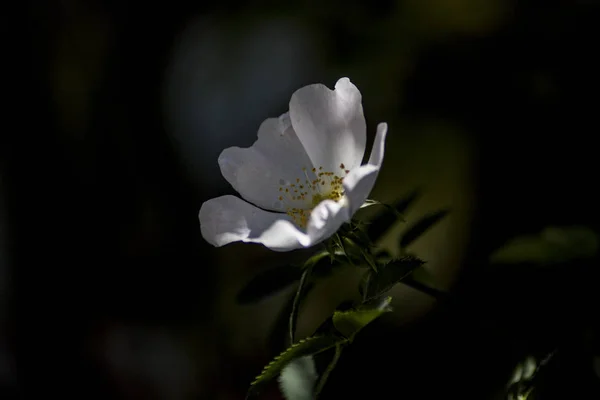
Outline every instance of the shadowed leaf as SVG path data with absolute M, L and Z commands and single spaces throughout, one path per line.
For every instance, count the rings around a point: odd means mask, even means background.
M 335 327 L 334 327 L 332 319 L 333 319 L 333 315 L 332 315 L 320 324 L 321 325 L 316 329 L 315 334 L 316 335 L 335 333 L 336 331 Z M 340 312 L 348 311 L 353 309 L 355 304 L 353 300 L 344 300 L 336 306 L 336 311 L 342 311 Z
M 331 256 L 329 252 L 325 250 L 326 251 L 321 251 L 315 254 L 314 254 L 306 260 L 303 266 L 303 268 L 311 268 L 325 263 L 327 259 L 327 258 Z
M 370 221 L 367 228 L 367 233 L 371 241 L 375 242 L 381 238 L 394 224 L 398 219 L 398 214 L 404 214 L 409 207 L 419 196 L 419 192 L 415 190 L 404 198 L 396 201 L 389 207 L 382 208 L 380 212 L 375 215 Z
M 408 256 L 403 258 L 392 261 L 380 267 L 379 271 L 375 273 L 371 271 L 363 277 L 363 281 L 361 283 L 361 295 L 367 300 L 377 298 L 389 290 L 395 285 L 412 274 L 413 271 L 424 264 L 424 261 L 412 256 Z M 367 279 L 369 280 L 367 288 L 367 292 L 365 297 L 364 291 L 365 283 Z
M 370 304 L 363 304 L 357 308 L 346 311 L 336 311 L 332 318 L 333 325 L 337 331 L 350 340 L 352 340 L 357 333 L 366 326 L 382 315 L 391 311 L 390 305 L 391 297 L 388 297 L 380 301 L 374 302 Z
M 577 226 L 573 227 L 549 227 L 543 230 L 540 234 L 519 236 L 511 240 L 504 246 L 493 253 L 489 259 L 493 263 L 513 264 L 518 263 L 530 263 L 542 265 L 548 265 L 578 259 L 591 258 L 597 253 L 599 245 L 599 239 L 597 234 L 589 228 Z
M 436 212 L 429 214 L 423 217 L 414 224 L 409 227 L 402 235 L 399 242 L 400 247 L 404 248 L 413 242 L 421 236 L 427 231 L 443 219 L 449 212 L 449 210 L 441 210 Z
M 448 293 L 443 291 L 427 285 L 418 280 L 411 274 L 404 279 L 399 283 L 410 287 L 421 292 L 430 296 L 438 300 L 444 300 L 448 299 Z

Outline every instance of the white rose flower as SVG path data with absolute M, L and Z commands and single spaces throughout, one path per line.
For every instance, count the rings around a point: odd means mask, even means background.
M 348 78 L 341 78 L 333 91 L 321 84 L 309 85 L 298 90 L 291 97 L 289 111 L 278 118 L 270 118 L 264 121 L 259 128 L 257 141 L 249 148 L 232 147 L 224 150 L 218 160 L 222 175 L 243 198 L 227 195 L 206 201 L 201 207 L 199 214 L 202 236 L 216 248 L 237 241 L 262 244 L 275 251 L 286 251 L 310 247 L 323 241 L 335 233 L 344 222 L 349 222 L 355 213 L 364 203 L 373 187 L 383 161 L 387 123 L 379 123 L 368 163 L 361 166 L 366 144 L 366 125 L 361 102 L 361 94 Z

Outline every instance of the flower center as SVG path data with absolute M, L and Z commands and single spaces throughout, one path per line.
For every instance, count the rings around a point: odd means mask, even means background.
M 298 227 L 305 228 L 308 222 L 311 212 L 318 204 L 327 199 L 337 201 L 341 199 L 344 193 L 342 182 L 344 177 L 350 172 L 343 163 L 339 166 L 342 172 L 339 175 L 331 171 L 323 171 L 323 167 L 309 169 L 302 167 L 304 178 L 296 178 L 295 182 L 289 182 L 280 186 L 278 200 L 284 203 L 286 212 Z

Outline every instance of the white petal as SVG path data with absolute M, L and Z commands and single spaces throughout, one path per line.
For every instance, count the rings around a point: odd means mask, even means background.
M 305 150 L 293 129 L 289 117 L 287 113 L 278 118 L 270 118 L 264 121 L 259 128 L 257 141 L 249 148 L 232 147 L 224 150 L 218 160 L 223 176 L 244 199 L 264 209 L 276 211 L 285 211 L 286 207 L 307 208 L 308 204 L 300 200 L 292 200 L 292 194 L 279 193 L 279 187 L 295 183 L 299 179 L 303 183 L 308 179 L 314 179 L 311 172 L 312 164 Z M 309 178 L 306 177 L 303 167 L 308 171 Z M 284 198 L 283 202 L 278 199 L 282 194 Z
M 377 178 L 380 168 L 383 162 L 387 129 L 387 124 L 382 123 L 377 126 L 377 132 L 368 164 L 354 169 L 345 177 L 343 182 L 345 194 L 340 201 L 325 200 L 320 203 L 312 210 L 305 235 L 298 238 L 303 247 L 309 247 L 319 243 L 333 235 L 345 222 L 349 222 L 354 214 L 361 206 L 367 198 L 371 191 Z
M 383 123 L 378 125 L 377 132 L 368 164 L 354 169 L 343 180 L 345 195 L 340 201 L 324 200 L 312 210 L 305 234 L 301 232 L 291 221 L 290 217 L 282 213 L 275 213 L 262 210 L 234 196 L 224 196 L 207 201 L 202 206 L 199 214 L 202 236 L 210 243 L 218 247 L 237 241 L 260 243 L 275 251 L 288 251 L 304 247 L 310 247 L 323 241 L 335 233 L 343 223 L 348 222 L 368 197 L 373 187 L 383 161 L 387 124 Z
M 353 170 L 344 178 L 343 183 L 345 194 L 349 204 L 349 216 L 352 217 L 356 211 L 360 208 L 367 198 L 372 190 L 383 162 L 385 147 L 385 140 L 387 132 L 387 123 L 380 123 L 377 128 L 377 131 L 373 146 L 368 163 Z
M 318 376 L 315 363 L 312 356 L 305 356 L 293 360 L 284 367 L 279 377 L 280 388 L 286 400 L 314 400 L 313 392 Z
M 366 126 L 361 101 L 361 94 L 348 78 L 342 78 L 336 83 L 334 92 L 322 84 L 309 85 L 298 90 L 293 94 L 289 105 L 292 124 L 297 135 L 307 152 L 315 167 L 322 166 L 325 171 L 338 172 L 341 164 L 350 170 L 360 165 L 364 154 L 366 142 Z
M 319 243 L 325 240 L 331 236 L 341 227 L 343 223 L 348 222 L 350 219 L 348 203 L 342 200 L 341 201 L 325 200 L 321 202 L 312 210 L 307 227 L 307 234 L 299 238 L 301 244 L 305 247 L 309 247 Z
M 290 218 L 286 214 L 264 211 L 234 196 L 226 195 L 206 201 L 202 206 L 199 213 L 201 232 L 205 240 L 214 246 L 219 247 L 233 242 L 240 241 L 252 243 L 259 243 L 275 251 L 288 251 L 300 248 L 307 242 L 305 234 L 300 231 L 290 222 Z

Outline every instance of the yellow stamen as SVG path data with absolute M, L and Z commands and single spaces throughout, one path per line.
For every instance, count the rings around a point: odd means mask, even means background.
M 302 178 L 296 178 L 293 183 L 287 182 L 280 180 L 281 187 L 277 191 L 284 195 L 278 197 L 279 201 L 283 202 L 286 214 L 290 216 L 295 224 L 302 228 L 307 226 L 312 210 L 321 202 L 328 199 L 338 201 L 341 199 L 344 193 L 343 184 L 343 177 L 339 176 L 333 172 L 329 171 L 323 171 L 323 166 L 311 168 L 314 178 L 309 177 L 309 170 L 305 167 L 300 168 L 305 178 L 305 184 L 300 184 Z M 340 168 L 345 169 L 344 163 L 341 163 Z M 345 170 L 346 174 L 350 171 Z

